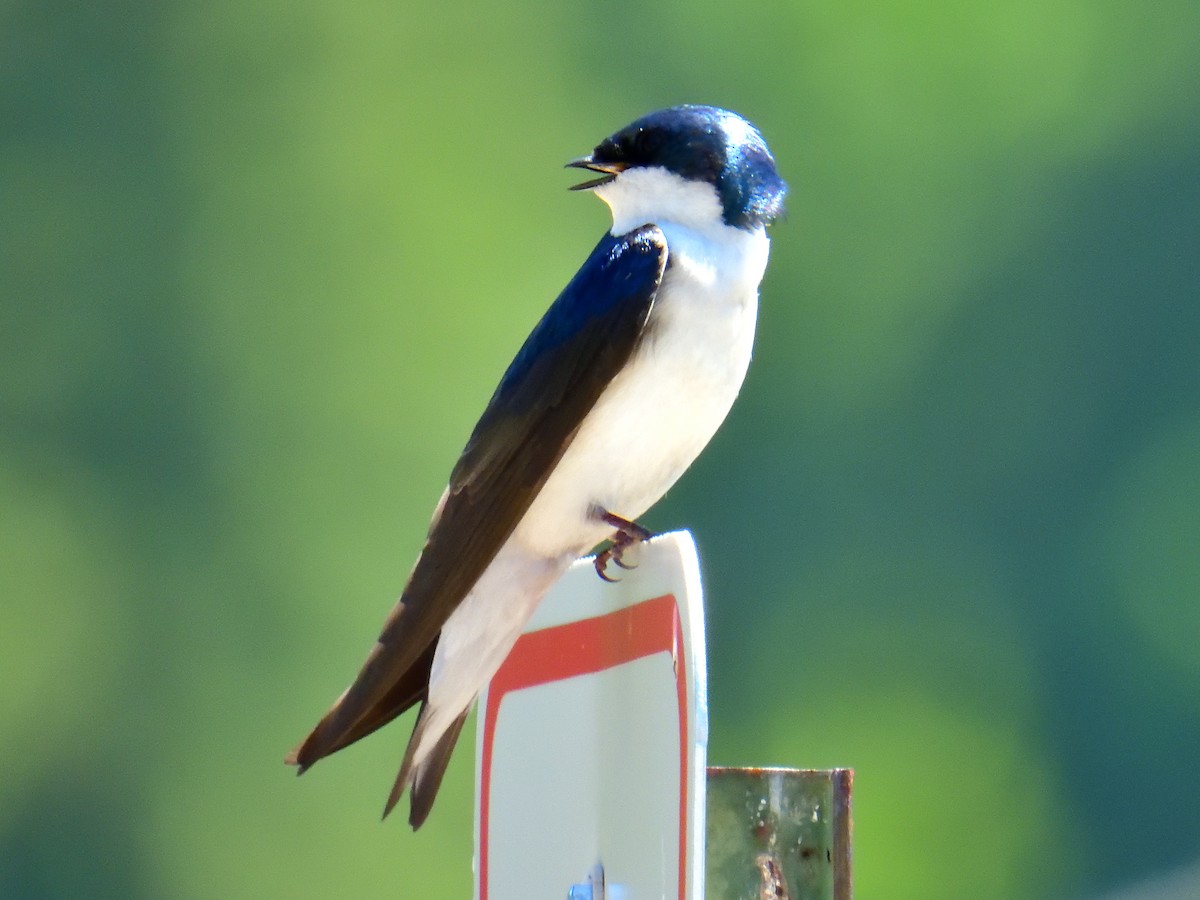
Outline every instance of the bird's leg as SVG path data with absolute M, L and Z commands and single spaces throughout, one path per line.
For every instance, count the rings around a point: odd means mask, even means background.
M 630 546 L 647 540 L 652 536 L 651 532 L 638 524 L 597 507 L 593 514 L 600 520 L 614 528 L 615 532 L 610 541 L 610 545 L 596 555 L 594 563 L 598 575 L 605 581 L 614 582 L 618 580 L 607 575 L 605 569 L 610 560 L 620 567 L 626 569 L 634 568 L 622 561 L 624 551 Z

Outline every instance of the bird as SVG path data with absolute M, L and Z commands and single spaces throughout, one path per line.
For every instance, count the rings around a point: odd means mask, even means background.
M 613 224 L 529 335 L 502 377 L 450 475 L 409 578 L 358 675 L 304 740 L 284 758 L 302 774 L 316 762 L 370 734 L 416 705 L 420 710 L 383 813 L 385 819 L 407 789 L 410 796 L 409 822 L 414 831 L 426 822 L 469 709 L 510 651 L 543 596 L 575 560 L 604 544 L 594 561 L 598 575 L 609 581 L 608 563 L 630 569 L 624 551 L 651 536 L 636 520 L 669 490 L 715 434 L 740 391 L 752 354 L 760 286 L 769 256 L 768 226 L 783 214 L 787 187 L 760 132 L 741 115 L 711 105 L 681 105 L 650 112 L 566 164 L 595 176 L 569 189 L 597 195 L 611 210 Z

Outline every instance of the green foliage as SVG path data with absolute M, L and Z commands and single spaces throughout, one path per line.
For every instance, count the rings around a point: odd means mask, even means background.
M 281 758 L 352 675 L 414 559 L 445 475 L 506 362 L 608 222 L 601 204 L 567 193 L 560 165 L 636 115 L 680 101 L 725 104 L 761 126 L 792 186 L 789 218 L 775 227 L 756 361 L 741 401 L 714 445 L 647 523 L 695 530 L 708 576 L 714 762 L 856 766 L 858 897 L 1078 897 L 1200 856 L 1197 660 L 1200 540 L 1200 89 L 1200 6 L 1178 0 L 1149 9 L 1107 2 L 764 4 L 165 4 L 71 7 L 53 1 L 0 11 L 0 580 L 0 895 L 7 897 L 466 896 L 470 882 L 471 737 L 466 736 L 433 819 L 419 834 L 375 821 L 407 735 L 402 723 L 295 781 Z

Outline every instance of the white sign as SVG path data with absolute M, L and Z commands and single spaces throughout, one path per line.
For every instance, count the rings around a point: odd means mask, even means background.
M 622 580 L 613 585 L 600 580 L 590 559 L 578 561 L 549 593 L 479 702 L 477 733 L 475 844 L 476 900 L 566 900 L 570 897 L 700 900 L 703 896 L 703 851 L 707 725 L 705 649 L 699 568 L 694 543 L 686 531 L 659 536 L 626 552 L 625 561 L 637 569 L 607 569 Z

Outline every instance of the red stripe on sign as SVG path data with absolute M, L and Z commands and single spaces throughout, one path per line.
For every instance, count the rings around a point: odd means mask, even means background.
M 483 718 L 483 737 L 480 812 L 480 900 L 488 900 L 489 822 L 493 744 L 499 709 L 506 693 L 604 670 L 664 651 L 671 653 L 675 665 L 678 706 L 680 782 L 678 852 L 679 898 L 686 898 L 686 834 L 689 760 L 687 726 L 687 696 L 686 669 L 682 664 L 681 624 L 675 596 L 666 594 L 601 616 L 522 634 L 490 683 Z

